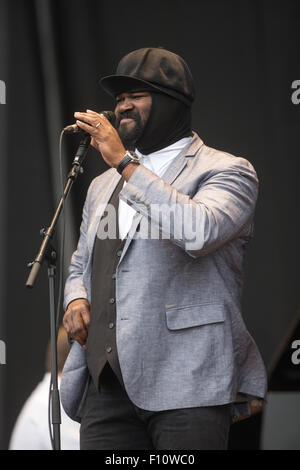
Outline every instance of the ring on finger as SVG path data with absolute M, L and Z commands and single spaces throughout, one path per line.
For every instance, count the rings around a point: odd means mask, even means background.
M 97 129 L 101 124 L 101 122 L 98 122 L 95 126 Z

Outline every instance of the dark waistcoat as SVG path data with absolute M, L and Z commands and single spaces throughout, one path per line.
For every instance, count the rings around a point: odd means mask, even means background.
M 87 362 L 89 370 L 95 385 L 98 389 L 100 375 L 106 363 L 108 362 L 122 384 L 123 382 L 118 357 L 116 342 L 116 301 L 115 272 L 126 240 L 122 241 L 119 237 L 118 220 L 119 193 L 123 186 L 124 181 L 122 177 L 109 202 L 115 209 L 116 219 L 116 239 L 100 239 L 96 234 L 93 251 L 93 261 L 91 291 L 91 313 L 90 324 L 88 332 L 87 349 Z M 108 214 L 105 211 L 102 218 Z

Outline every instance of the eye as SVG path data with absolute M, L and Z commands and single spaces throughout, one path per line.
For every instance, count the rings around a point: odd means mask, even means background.
M 147 95 L 142 94 L 139 94 L 131 96 L 135 99 L 137 99 L 145 97 Z

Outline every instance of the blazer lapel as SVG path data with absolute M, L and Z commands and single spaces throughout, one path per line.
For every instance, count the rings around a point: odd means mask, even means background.
M 193 157 L 198 149 L 200 148 L 200 143 L 202 143 L 201 139 L 197 135 L 193 134 L 193 138 L 191 142 L 185 147 L 183 149 L 166 170 L 162 177 L 165 182 L 171 185 L 187 164 L 188 157 Z
M 94 208 L 95 206 L 94 212 L 91 216 L 92 221 L 88 229 L 87 236 L 87 243 L 90 254 L 93 250 L 94 242 L 100 220 L 106 207 L 108 202 L 110 199 L 113 192 L 120 180 L 121 176 L 118 172 L 114 172 L 111 178 L 111 180 L 103 191 L 100 191 L 96 201 L 95 200 Z

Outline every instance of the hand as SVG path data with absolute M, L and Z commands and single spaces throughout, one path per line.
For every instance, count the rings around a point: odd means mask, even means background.
M 99 151 L 107 164 L 112 167 L 117 168 L 124 156 L 126 151 L 120 138 L 118 133 L 105 116 L 89 110 L 85 113 L 75 112 L 74 115 L 77 120 L 76 123 L 81 129 L 87 132 L 91 135 L 91 145 Z
M 83 349 L 86 349 L 86 344 L 88 333 L 88 328 L 90 320 L 90 307 L 89 302 L 85 299 L 76 299 L 69 304 L 65 314 L 63 318 L 63 324 L 66 331 L 69 336 L 70 337 L 78 342 Z

